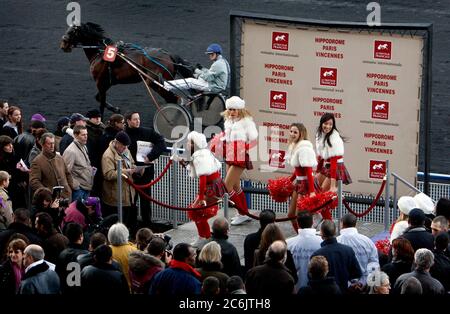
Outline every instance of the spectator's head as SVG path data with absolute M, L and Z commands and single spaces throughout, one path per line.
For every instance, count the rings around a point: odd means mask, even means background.
M 300 229 L 303 229 L 312 228 L 313 224 L 313 217 L 309 211 L 304 210 L 297 212 L 297 221 Z
M 123 131 L 119 131 L 116 135 L 115 137 L 114 146 L 115 150 L 120 154 L 122 154 L 127 148 L 131 143 L 131 140 L 127 133 Z
M 414 250 L 409 240 L 405 238 L 401 237 L 394 239 L 392 243 L 392 251 L 393 259 L 397 261 L 403 261 L 408 263 L 412 263 L 414 260 Z
M 325 279 L 329 271 L 329 265 L 327 259 L 323 256 L 319 255 L 311 258 L 308 267 L 308 276 L 310 280 L 320 280 Z
M 9 107 L 7 114 L 8 121 L 14 125 L 16 125 L 18 128 L 19 134 L 22 133 L 23 129 L 22 128 L 22 122 L 21 124 L 22 118 L 22 113 L 20 108 L 15 106 L 10 106 L 12 107 Z
M 398 199 L 397 205 L 401 214 L 401 218 L 402 220 L 406 220 L 409 214 L 412 209 L 417 208 L 417 206 L 416 202 L 413 197 L 409 196 L 403 196 Z
M 0 101 L 0 116 L 5 117 L 7 116 L 7 114 L 9 107 L 9 103 L 6 101 Z
M 431 267 L 433 266 L 434 262 L 434 255 L 430 250 L 423 248 L 416 250 L 414 257 L 414 262 L 416 266 L 416 269 L 419 270 L 428 272 Z
M 8 188 L 10 181 L 11 176 L 10 176 L 8 172 L 2 170 L 1 172 L 0 170 L 0 187 L 7 188 Z
M 413 277 L 408 277 L 404 282 L 401 287 L 401 294 L 410 295 L 422 295 L 423 292 L 421 283 L 417 278 Z
M 108 239 L 111 245 L 116 246 L 118 246 L 123 245 L 128 243 L 129 235 L 129 231 L 125 225 L 121 223 L 117 223 L 113 225 L 109 228 L 108 235 Z
M 4 155 L 2 154 L 7 153 L 9 154 L 13 153 L 13 139 L 10 137 L 6 135 L 1 135 L 0 138 L 0 155 Z
M 278 240 L 285 242 L 285 238 L 280 228 L 274 223 L 270 223 L 272 224 L 268 224 L 262 233 L 260 242 L 258 255 L 260 260 L 264 260 L 266 258 L 266 254 L 271 244 Z
M 53 220 L 51 216 L 46 212 L 40 212 L 36 215 L 35 222 L 35 226 L 37 231 L 39 235 L 47 236 L 53 234 L 54 229 L 53 224 Z
M 215 219 L 212 226 L 212 232 L 214 237 L 218 239 L 225 238 L 227 238 L 229 228 L 229 224 L 227 220 L 223 217 L 219 217 Z
M 97 109 L 91 109 L 93 110 L 89 110 L 86 114 L 86 116 L 92 124 L 97 125 L 99 125 L 101 122 L 101 114 L 99 110 Z
M 259 216 L 260 220 L 260 229 L 263 230 L 264 230 L 267 225 L 271 223 L 274 223 L 276 218 L 276 215 L 274 211 L 269 209 L 268 209 L 261 211 L 261 212 Z
M 23 253 L 26 247 L 27 247 L 27 244 L 24 240 L 20 239 L 15 239 L 9 242 L 7 250 L 8 256 L 11 262 L 17 265 L 22 266 L 23 264 Z
M 61 134 L 62 134 L 62 132 L 63 128 L 69 126 L 70 120 L 70 118 L 66 116 L 62 116 L 64 117 L 60 117 L 57 121 L 57 124 L 56 133 Z
M 73 113 L 70 117 L 70 126 L 75 127 L 73 126 L 80 125 L 85 126 L 88 119 L 81 114 L 79 113 Z
M 127 127 L 132 128 L 139 128 L 140 126 L 140 117 L 139 113 L 135 111 L 130 111 L 132 112 L 127 112 L 125 115 L 125 119 Z
M 336 228 L 335 223 L 331 220 L 324 220 L 321 225 L 320 229 L 320 233 L 323 240 L 327 239 L 332 238 L 335 236 L 336 232 Z
M 116 130 L 120 131 L 125 129 L 125 120 L 123 115 L 119 114 L 112 114 L 109 119 L 108 122 L 108 126 Z
M 96 232 L 90 237 L 89 250 L 89 251 L 93 252 L 95 249 L 101 245 L 105 245 L 107 244 L 107 240 L 105 235 L 104 234 L 100 232 Z
M 42 149 L 42 147 L 40 143 L 40 138 L 41 140 L 42 135 L 48 132 L 48 130 L 44 128 L 40 128 L 32 131 L 32 133 L 35 139 L 35 144 L 41 151 Z
M 47 153 L 47 154 L 56 152 L 55 151 L 55 135 L 49 132 L 43 134 L 40 139 L 40 145 L 41 143 L 43 153 Z
M 112 260 L 112 250 L 108 245 L 102 244 L 94 250 L 93 254 L 94 260 L 94 264 L 110 264 Z
M 390 284 L 389 277 L 387 274 L 381 271 L 377 270 L 369 274 L 367 278 L 367 284 L 369 287 L 369 294 L 389 294 L 389 292 L 391 288 Z
M 175 246 L 175 247 L 173 251 L 173 258 L 174 260 L 186 263 L 194 267 L 195 265 L 196 252 L 194 248 L 189 244 L 185 243 L 180 243 Z
M 424 213 L 421 209 L 417 208 L 413 209 L 412 209 L 409 215 L 408 222 L 411 227 L 420 227 L 424 226 L 425 221 L 426 217 Z
M 88 136 L 87 127 L 83 125 L 76 125 L 73 129 L 74 139 L 76 139 L 80 144 L 85 145 L 87 144 Z
M 447 220 L 450 221 L 450 199 L 444 198 L 440 198 L 436 204 L 436 216 L 442 216 L 446 217 Z
M 342 228 L 352 228 L 356 227 L 357 219 L 357 218 L 354 214 L 348 213 L 344 215 L 341 221 L 342 223 Z
M 147 253 L 155 257 L 160 258 L 164 255 L 166 244 L 164 240 L 160 237 L 154 237 L 150 242 L 147 247 Z
M 14 211 L 14 222 L 22 224 L 29 226 L 31 226 L 31 214 L 29 210 L 25 208 L 19 208 Z
M 52 202 L 52 193 L 49 188 L 44 187 L 40 187 L 42 188 L 37 189 L 33 197 L 33 201 L 32 202 L 33 204 L 37 209 L 48 208 Z
M 215 296 L 219 294 L 220 292 L 220 283 L 218 279 L 216 277 L 212 276 L 207 276 L 203 281 L 201 291 L 202 295 L 211 296 Z
M 441 232 L 437 234 L 435 238 L 435 248 L 436 250 L 441 252 L 445 251 L 448 247 L 449 243 L 449 236 L 447 232 Z
M 449 223 L 447 219 L 443 216 L 438 216 L 434 218 L 431 224 L 431 229 L 433 236 L 436 236 L 438 233 L 443 232 L 448 232 L 449 227 Z
M 200 252 L 198 259 L 199 263 L 201 263 L 201 265 L 208 264 L 212 263 L 221 264 L 222 255 L 221 254 L 221 249 L 220 245 L 216 242 L 215 241 L 211 241 L 204 245 Z
M 24 262 L 23 260 L 24 267 L 27 267 L 33 263 L 44 259 L 45 255 L 43 248 L 41 246 L 33 244 L 29 244 L 24 250 L 24 257 L 23 255 Z
M 245 293 L 245 285 L 241 277 L 236 275 L 229 277 L 229 279 L 227 281 L 227 290 L 228 294 L 234 294 L 237 292 L 241 292 L 241 294 Z
M 137 247 L 139 250 L 143 251 L 145 250 L 152 239 L 153 237 L 153 233 L 151 229 L 147 228 L 142 228 L 138 230 L 136 234 L 136 239 L 135 239 Z
M 285 242 L 285 241 L 278 240 L 276 241 L 275 241 L 270 245 L 266 255 L 268 259 L 272 261 L 277 262 L 284 264 L 286 260 L 287 256 L 287 246 Z
M 34 120 L 35 121 L 31 121 L 30 126 L 31 135 L 32 133 L 35 137 L 35 132 L 40 129 L 45 129 L 46 127 L 45 123 L 40 121 Z
M 83 241 L 83 229 L 81 225 L 72 221 L 65 226 L 65 236 L 68 238 L 70 243 L 75 244 L 81 244 Z

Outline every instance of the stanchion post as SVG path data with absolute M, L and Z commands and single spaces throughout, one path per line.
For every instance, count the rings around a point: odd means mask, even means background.
M 227 193 L 225 193 L 223 197 L 223 202 L 224 214 L 224 218 L 228 220 L 229 220 L 229 194 Z
M 385 199 L 384 218 L 384 230 L 387 231 L 389 230 L 389 211 L 390 205 L 389 207 L 390 197 L 390 169 L 389 160 L 386 160 L 386 176 L 385 195 Z
M 398 180 L 396 176 L 394 175 L 393 174 L 394 179 L 393 196 L 393 221 L 396 221 L 397 217 L 397 188 Z
M 338 200 L 338 219 L 337 225 L 338 233 L 340 233 L 340 222 L 343 215 L 342 210 L 342 180 L 340 179 L 336 182 L 338 182 L 338 194 L 337 192 Z
M 178 204 L 177 199 L 178 201 L 177 192 L 177 179 L 178 163 L 175 162 L 172 169 L 173 173 L 171 177 L 171 193 L 170 198 L 171 202 L 174 206 L 178 206 Z M 173 229 L 177 229 L 177 221 L 176 212 L 175 210 L 171 210 L 171 217 L 173 228 Z
M 122 198 L 122 159 L 119 159 L 117 162 L 117 202 L 118 214 L 119 222 L 123 223 L 123 217 Z

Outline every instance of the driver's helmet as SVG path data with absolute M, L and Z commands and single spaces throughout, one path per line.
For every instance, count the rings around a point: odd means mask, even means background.
M 222 48 L 219 44 L 215 43 L 213 43 L 209 45 L 205 53 L 207 54 L 214 53 L 218 54 L 222 54 Z

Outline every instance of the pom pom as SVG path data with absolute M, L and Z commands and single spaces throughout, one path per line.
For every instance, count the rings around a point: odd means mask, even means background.
M 279 177 L 281 178 L 273 179 L 269 179 L 268 182 L 268 187 L 269 193 L 272 199 L 276 202 L 285 202 L 292 194 L 295 188 L 289 177 Z
M 335 192 L 327 191 L 328 192 L 318 193 L 311 197 L 302 197 L 297 200 L 297 209 L 302 210 L 311 211 L 315 209 L 330 210 L 336 207 L 338 202 L 337 198 L 337 194 Z M 332 198 L 333 200 L 331 203 L 323 207 L 324 204 L 328 203 Z
M 390 242 L 389 239 L 386 239 L 382 240 L 377 240 L 375 243 L 376 248 L 381 252 L 386 255 L 389 255 L 390 246 Z

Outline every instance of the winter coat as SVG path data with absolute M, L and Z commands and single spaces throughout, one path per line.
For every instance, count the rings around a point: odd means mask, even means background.
M 265 261 L 263 265 L 257 266 L 249 270 L 246 276 L 245 284 L 247 293 L 250 295 L 264 296 L 281 295 L 285 296 L 293 293 L 295 284 L 290 272 L 285 265 L 280 262 L 273 261 L 269 259 Z
M 72 175 L 73 181 L 73 186 L 74 190 L 82 189 L 88 191 L 92 190 L 93 182 L 93 172 L 91 164 L 86 147 L 87 146 L 82 145 L 75 139 L 67 148 L 64 152 L 63 157 L 64 161 L 66 164 L 67 168 Z
M 323 132 L 320 136 L 316 136 L 316 149 L 317 155 L 326 160 L 332 157 L 339 156 L 344 156 L 344 144 L 342 139 L 338 131 L 334 130 L 333 131 L 329 138 L 330 142 L 332 146 L 330 148 L 327 141 L 324 142 L 325 135 Z
M 219 280 L 220 294 L 223 294 L 222 295 L 227 293 L 227 282 L 229 278 L 229 276 L 221 271 L 223 267 L 221 263 L 209 263 L 202 262 L 198 263 L 200 267 L 195 269 L 201 274 L 201 281 L 203 282 L 207 277 L 212 276 L 218 279 Z
M 421 248 L 425 248 L 431 250 L 435 249 L 434 248 L 434 238 L 432 234 L 427 231 L 426 231 L 425 227 L 409 227 L 404 233 L 402 236 L 403 237 L 408 240 L 409 240 L 414 250 L 414 252 Z
M 218 93 L 227 89 L 228 85 L 229 85 L 230 67 L 226 59 L 222 55 L 218 55 L 217 60 L 211 65 L 210 69 L 204 68 L 195 72 L 199 74 L 198 78 L 205 80 L 208 84 L 211 91 L 212 92 Z
M 125 277 L 123 273 L 110 264 L 105 264 L 95 263 L 97 264 L 86 266 L 81 272 L 81 287 L 83 294 L 92 296 L 93 295 L 101 294 L 108 295 L 124 295 L 129 294 L 129 288 Z
M 4 188 L 0 188 L 0 230 L 2 230 L 7 229 L 9 225 L 13 222 L 13 218 L 12 203 L 9 197 L 9 195 L 6 189 Z
M 167 268 L 156 275 L 152 281 L 150 286 L 149 295 L 173 296 L 177 296 L 184 295 L 182 296 L 200 294 L 201 290 L 201 284 L 199 280 L 191 273 L 185 270 L 178 268 Z
M 57 261 L 55 270 L 59 276 L 61 281 L 61 289 L 63 293 L 74 293 L 75 291 L 79 291 L 79 288 L 75 286 L 73 287 L 69 287 L 65 279 L 66 279 L 73 269 L 67 271 L 67 265 L 72 262 L 77 262 L 77 256 L 88 253 L 88 250 L 83 249 L 81 245 L 73 243 L 69 243 L 68 247 L 61 252 L 59 256 Z
M 434 295 L 445 294 L 445 290 L 442 284 L 436 279 L 431 276 L 429 272 L 422 271 L 418 270 L 413 271 L 402 275 L 397 279 L 393 288 L 393 294 L 400 294 L 402 286 L 408 278 L 413 277 L 419 280 L 422 286 L 423 295 Z
M 60 280 L 56 272 L 50 269 L 47 263 L 44 262 L 33 267 L 26 272 L 22 280 L 19 290 L 19 294 L 60 294 Z
M 22 234 L 27 237 L 30 242 L 30 244 L 36 244 L 41 245 L 42 243 L 42 239 L 37 235 L 35 233 L 31 227 L 27 225 L 20 223 L 16 222 L 12 222 L 8 227 L 7 230 L 0 232 L 0 252 L 4 252 L 6 248 L 7 243 L 9 239 L 13 234 L 18 233 Z
M 314 295 L 318 296 L 329 295 L 342 295 L 341 291 L 334 278 L 332 277 L 326 277 L 328 278 L 317 280 L 309 280 L 308 285 L 299 289 L 298 295 L 308 296 Z
M 140 294 L 147 294 L 150 286 L 151 281 L 157 273 L 163 270 L 165 266 L 162 261 L 153 256 L 140 251 L 132 251 L 129 256 L 129 275 L 131 282 L 131 289 L 133 293 Z

